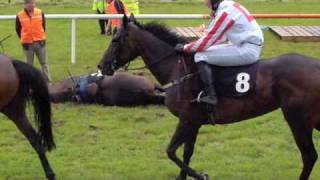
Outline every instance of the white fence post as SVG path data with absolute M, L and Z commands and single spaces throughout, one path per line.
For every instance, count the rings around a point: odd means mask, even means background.
M 74 64 L 76 63 L 76 19 L 74 18 L 72 18 L 71 27 L 71 63 Z

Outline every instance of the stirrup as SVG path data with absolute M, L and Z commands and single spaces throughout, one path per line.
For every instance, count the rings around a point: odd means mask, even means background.
M 200 101 L 202 95 L 204 94 L 204 91 L 201 91 L 198 95 L 196 99 L 197 102 L 200 103 L 201 103 L 201 99 Z
M 191 100 L 190 103 L 201 103 L 200 99 L 201 99 L 202 94 L 204 94 L 204 91 L 201 91 L 197 96 L 196 98 Z
M 209 96 L 207 96 L 201 97 L 203 96 L 205 92 L 203 91 L 201 91 L 198 95 L 196 99 L 191 100 L 191 103 L 205 103 L 209 105 L 215 106 L 217 103 L 217 99 L 215 103 L 210 102 Z

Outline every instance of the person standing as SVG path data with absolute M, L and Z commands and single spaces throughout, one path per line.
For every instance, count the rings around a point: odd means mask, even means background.
M 35 7 L 35 0 L 24 0 L 24 9 L 19 12 L 16 17 L 16 32 L 21 42 L 23 49 L 24 55 L 25 53 L 27 63 L 32 65 L 34 60 L 34 53 L 37 56 L 41 66 L 43 74 L 44 74 L 47 81 L 50 82 L 51 78 L 49 72 L 48 61 L 46 47 L 46 36 L 45 32 L 46 28 L 46 22 L 44 14 L 41 9 Z
M 106 10 L 107 6 L 106 0 L 93 0 L 92 9 L 94 11 L 98 14 L 106 14 Z M 108 24 L 108 20 L 103 19 L 99 19 L 98 21 L 100 28 L 100 34 L 102 35 L 106 34 L 106 25 Z M 107 29 L 107 33 L 110 33 L 109 29 Z
M 123 1 L 126 5 L 130 14 L 133 13 L 134 15 L 138 15 L 140 13 L 139 6 L 139 1 L 137 0 L 123 0 Z
M 125 4 L 120 0 L 107 0 L 108 4 L 108 10 L 107 10 L 109 14 L 128 14 L 129 12 Z M 121 19 L 111 19 L 108 23 L 115 31 L 120 27 L 122 23 Z

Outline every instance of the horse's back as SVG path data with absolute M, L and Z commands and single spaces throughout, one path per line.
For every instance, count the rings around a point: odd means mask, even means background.
M 291 104 L 295 104 L 299 105 L 302 103 L 306 106 L 308 105 L 313 106 L 311 105 L 317 101 L 320 101 L 320 94 L 317 92 L 320 92 L 320 60 L 310 57 L 299 54 L 295 54 L 285 54 L 265 62 L 261 62 L 262 71 L 265 71 L 269 73 L 269 76 L 264 73 L 262 73 L 262 81 L 269 83 L 272 88 L 273 94 L 279 97 L 281 103 L 286 105 Z
M 13 64 L 12 65 L 12 61 L 9 57 L 2 55 L 0 55 L 0 109 L 1 109 L 11 101 L 12 99 L 16 94 L 18 90 L 19 85 L 19 81 L 17 73 Z

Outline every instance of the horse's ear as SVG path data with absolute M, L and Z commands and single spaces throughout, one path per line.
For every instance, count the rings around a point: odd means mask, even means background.
M 126 28 L 128 24 L 129 21 L 127 16 L 125 13 L 122 19 L 123 26 Z

